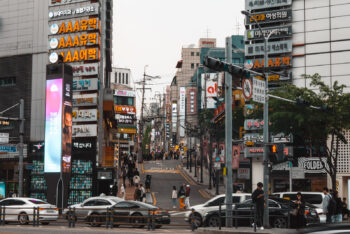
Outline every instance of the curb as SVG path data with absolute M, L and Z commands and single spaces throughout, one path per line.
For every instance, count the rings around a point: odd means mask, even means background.
M 183 168 L 179 165 L 177 166 L 178 168 L 180 173 L 184 178 L 190 185 L 198 185 L 200 184 L 196 182 Z

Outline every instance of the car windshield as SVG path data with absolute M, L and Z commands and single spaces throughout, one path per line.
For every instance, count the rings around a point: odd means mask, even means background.
M 37 200 L 31 199 L 32 200 L 27 200 L 30 202 L 34 204 L 49 204 L 46 202 L 41 200 Z

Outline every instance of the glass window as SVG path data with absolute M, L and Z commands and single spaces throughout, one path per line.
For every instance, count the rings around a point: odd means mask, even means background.
M 14 200 L 11 202 L 11 205 L 25 205 L 26 203 L 24 201 L 20 200 L 16 200 L 18 199 Z
M 191 63 L 191 69 L 194 69 L 194 63 Z
M 38 200 L 29 200 L 31 203 L 36 204 L 49 204 L 45 202 L 46 201 Z
M 116 208 L 121 208 L 121 209 L 125 208 L 129 208 L 132 204 L 131 204 L 127 202 L 121 202 L 113 206 Z
M 94 206 L 95 204 L 95 200 L 89 200 L 91 201 L 87 201 L 84 205 L 85 206 Z
M 120 85 L 121 81 L 121 73 L 119 73 L 119 82 L 118 82 Z
M 11 199 L 9 200 L 4 200 L 0 202 L 0 205 L 3 206 L 7 206 L 11 203 Z
M 194 52 L 191 52 L 191 56 L 194 56 Z
M 130 83 L 128 81 L 128 73 L 126 73 L 126 84 Z
M 95 206 L 107 206 L 112 204 L 108 201 L 104 200 L 98 200 L 95 202 Z
M 199 67 L 199 63 L 198 64 L 197 62 L 196 67 Z
M 113 83 L 116 83 L 118 79 L 118 72 L 115 72 L 115 75 Z
M 275 202 L 270 200 L 269 203 L 269 207 L 276 208 L 280 206 Z
M 127 97 L 115 96 L 114 99 L 115 99 L 114 101 L 116 105 L 123 105 L 134 106 L 134 98 L 132 97 Z
M 198 52 L 195 54 L 198 56 L 201 54 Z
M 124 84 L 124 72 L 122 75 L 122 84 Z
M 215 200 L 211 201 L 208 205 L 209 206 L 219 206 L 220 204 L 224 204 L 225 198 L 226 197 L 220 197 Z

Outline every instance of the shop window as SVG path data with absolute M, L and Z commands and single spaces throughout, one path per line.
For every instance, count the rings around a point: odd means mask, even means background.
M 191 69 L 194 69 L 194 63 L 191 63 Z

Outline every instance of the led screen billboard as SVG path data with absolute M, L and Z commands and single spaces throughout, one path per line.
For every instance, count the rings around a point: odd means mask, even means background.
M 46 95 L 45 128 L 45 141 L 44 164 L 44 173 L 57 173 L 61 172 L 61 163 L 62 141 L 62 112 L 63 100 L 62 96 L 63 92 L 63 79 L 62 78 L 58 79 L 46 80 Z

